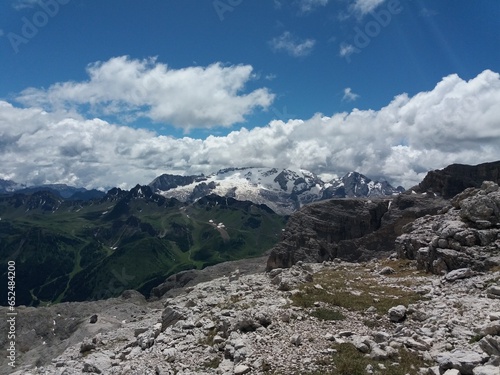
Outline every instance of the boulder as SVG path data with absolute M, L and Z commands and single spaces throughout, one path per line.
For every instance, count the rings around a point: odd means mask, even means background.
M 460 349 L 456 349 L 456 350 L 439 354 L 436 359 L 439 364 L 440 371 L 443 372 L 450 369 L 455 369 L 459 371 L 461 375 L 473 375 L 473 369 L 478 366 L 482 364 L 487 361 L 487 356 L 478 353 L 473 351 L 469 351 Z
M 403 321 L 406 317 L 407 308 L 403 305 L 399 305 L 394 307 L 393 307 L 388 310 L 388 315 L 389 319 L 393 322 L 399 322 Z

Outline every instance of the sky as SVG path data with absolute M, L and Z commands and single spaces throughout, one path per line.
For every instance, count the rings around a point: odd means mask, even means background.
M 30 185 L 61 183 L 81 187 L 106 189 L 113 186 L 125 188 L 148 183 L 160 174 L 206 174 L 231 166 L 302 168 L 326 177 L 340 176 L 352 170 L 408 188 L 420 182 L 428 171 L 455 163 L 476 164 L 500 159 L 500 0 L 119 0 L 4 0 L 0 4 L 0 178 Z

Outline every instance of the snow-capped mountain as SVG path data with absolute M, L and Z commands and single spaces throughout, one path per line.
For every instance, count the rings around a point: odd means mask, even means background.
M 167 197 L 175 198 L 184 201 L 194 201 L 204 196 L 211 194 L 230 197 L 240 200 L 247 200 L 259 204 L 265 204 L 279 214 L 289 214 L 298 209 L 305 204 L 324 199 L 332 198 L 381 196 L 398 194 L 405 190 L 401 187 L 393 188 L 389 183 L 373 181 L 357 172 L 352 172 L 339 179 L 336 179 L 326 182 L 312 172 L 300 169 L 254 168 L 227 168 L 210 175 L 189 176 L 161 175 L 149 184 L 153 190 Z

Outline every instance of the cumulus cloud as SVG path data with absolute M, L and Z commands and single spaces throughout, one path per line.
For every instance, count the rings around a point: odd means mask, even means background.
M 180 69 L 172 69 L 154 59 L 135 60 L 123 55 L 104 62 L 97 62 L 86 67 L 90 80 L 83 82 L 65 82 L 54 84 L 46 90 L 34 88 L 25 89 L 16 100 L 27 106 L 38 106 L 50 110 L 57 110 L 63 108 L 85 108 L 90 105 L 90 112 L 97 116 L 108 115 L 118 116 L 121 121 L 146 117 L 158 123 L 165 123 L 184 128 L 206 128 L 216 126 L 228 126 L 245 121 L 245 116 L 258 108 L 267 109 L 274 100 L 274 95 L 266 88 L 260 88 L 248 93 L 243 93 L 246 84 L 254 78 L 251 65 L 224 66 L 219 62 L 206 67 L 191 67 Z
M 166 172 L 184 174 L 209 173 L 228 166 L 302 167 L 317 173 L 341 174 L 355 170 L 374 178 L 385 177 L 392 183 L 409 187 L 419 182 L 430 169 L 441 168 L 455 162 L 473 164 L 500 159 L 500 74 L 487 70 L 467 82 L 456 75 L 445 76 L 431 91 L 419 93 L 411 98 L 406 94 L 398 95 L 386 106 L 378 110 L 354 110 L 329 116 L 318 114 L 307 120 L 273 121 L 266 126 L 234 131 L 225 136 L 210 136 L 203 140 L 186 137 L 177 139 L 158 135 L 152 132 L 109 123 L 99 119 L 86 119 L 63 112 L 46 112 L 39 108 L 21 108 L 4 101 L 0 105 L 0 177 L 35 184 L 56 182 L 88 187 L 130 187 L 138 183 L 148 183 L 159 174 Z
M 273 38 L 269 43 L 271 47 L 274 51 L 285 51 L 290 55 L 294 57 L 300 57 L 305 56 L 310 54 L 316 43 L 315 39 L 301 39 L 295 36 L 286 30 L 285 32 L 278 37 Z

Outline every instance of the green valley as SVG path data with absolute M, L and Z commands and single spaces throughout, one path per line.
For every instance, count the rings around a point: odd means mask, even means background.
M 193 203 L 188 204 L 154 194 L 148 186 L 137 186 L 128 192 L 115 188 L 109 191 L 104 198 L 87 201 L 71 201 L 63 199 L 49 192 L 42 191 L 31 194 L 13 194 L 0 196 L 0 262 L 4 271 L 8 268 L 3 266 L 9 261 L 16 261 L 16 303 L 35 306 L 59 302 L 93 300 L 116 296 L 127 289 L 136 289 L 147 296 L 152 288 L 162 282 L 170 275 L 183 270 L 195 268 L 200 269 L 220 262 L 257 256 L 261 255 L 278 241 L 287 218 L 276 214 L 266 206 L 213 195 L 202 198 Z

